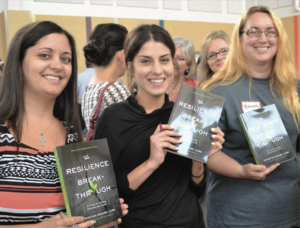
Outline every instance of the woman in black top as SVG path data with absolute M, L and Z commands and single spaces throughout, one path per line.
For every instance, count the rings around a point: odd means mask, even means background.
M 175 46 L 168 32 L 156 25 L 140 25 L 131 31 L 126 39 L 124 47 L 131 88 L 137 88 L 137 93 L 123 102 L 112 105 L 104 111 L 98 120 L 94 137 L 96 139 L 107 138 L 112 158 L 120 196 L 126 200 L 130 209 L 128 215 L 123 218 L 123 222 L 119 227 L 141 228 L 179 227 L 190 228 L 199 228 L 204 227 L 201 215 L 201 208 L 197 200 L 205 190 L 204 174 L 205 170 L 203 163 L 172 154 L 164 152 L 162 148 L 178 149 L 170 143 L 181 143 L 169 136 L 181 136 L 167 123 L 174 103 L 170 102 L 165 92 L 172 82 L 174 75 L 174 68 L 173 61 L 175 50 Z M 220 150 L 223 140 L 222 133 L 219 129 L 215 129 L 214 144 L 210 153 Z M 160 132 L 160 122 L 165 131 Z

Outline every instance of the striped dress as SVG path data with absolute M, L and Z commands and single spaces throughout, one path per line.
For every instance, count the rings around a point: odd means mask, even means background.
M 44 151 L 38 150 L 21 143 L 17 154 L 17 145 L 16 140 L 9 132 L 5 125 L 0 124 L 0 225 L 32 224 L 40 222 L 50 217 L 59 213 L 59 211 L 65 211 L 64 201 L 56 166 L 54 152 Z M 76 134 L 70 134 L 66 143 L 71 143 L 76 142 Z

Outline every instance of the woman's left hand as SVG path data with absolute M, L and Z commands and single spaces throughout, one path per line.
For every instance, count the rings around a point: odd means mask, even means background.
M 211 132 L 216 133 L 211 136 L 213 140 L 212 145 L 210 150 L 208 159 L 216 153 L 220 151 L 223 148 L 222 145 L 225 141 L 224 136 L 224 134 L 218 126 L 217 128 L 213 128 L 212 127 Z
M 120 217 L 119 219 L 105 224 L 95 227 L 97 228 L 108 228 L 119 225 L 122 221 Z M 124 204 L 124 200 L 121 198 L 119 199 L 121 206 L 122 214 L 123 216 L 127 215 L 128 211 L 128 205 L 126 204 Z

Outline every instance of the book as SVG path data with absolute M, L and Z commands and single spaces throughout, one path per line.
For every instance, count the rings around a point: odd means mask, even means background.
M 225 98 L 199 89 L 183 84 L 182 84 L 180 88 L 178 96 L 169 119 L 168 124 L 174 127 L 174 131 L 181 133 L 183 137 L 173 137 L 182 140 L 182 143 L 175 145 L 178 149 L 178 151 L 172 150 L 168 148 L 165 148 L 166 151 L 192 159 L 206 163 L 208 158 L 212 140 L 211 135 L 212 135 L 211 128 L 216 128 L 218 124 L 223 108 L 225 102 Z
M 118 219 L 122 216 L 115 176 L 108 146 L 106 138 L 87 142 L 70 144 L 63 146 L 54 148 L 54 152 L 59 176 L 66 208 L 68 217 L 75 216 L 84 216 L 86 220 L 95 220 L 96 222 L 95 226 L 101 225 L 108 222 Z
M 286 162 L 295 158 L 296 156 L 294 149 L 291 142 L 284 125 L 279 114 L 275 104 L 272 104 L 249 112 L 243 113 L 238 116 L 252 153 L 255 160 L 256 164 L 263 165 L 267 167 L 277 163 L 281 163 Z

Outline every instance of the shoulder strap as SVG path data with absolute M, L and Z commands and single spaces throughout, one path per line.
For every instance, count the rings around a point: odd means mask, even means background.
M 94 125 L 97 120 L 99 113 L 102 100 L 105 90 L 111 85 L 113 84 L 113 82 L 109 82 L 102 90 L 99 96 L 98 101 L 96 106 L 94 115 L 91 117 L 90 122 L 90 128 L 92 124 Z

